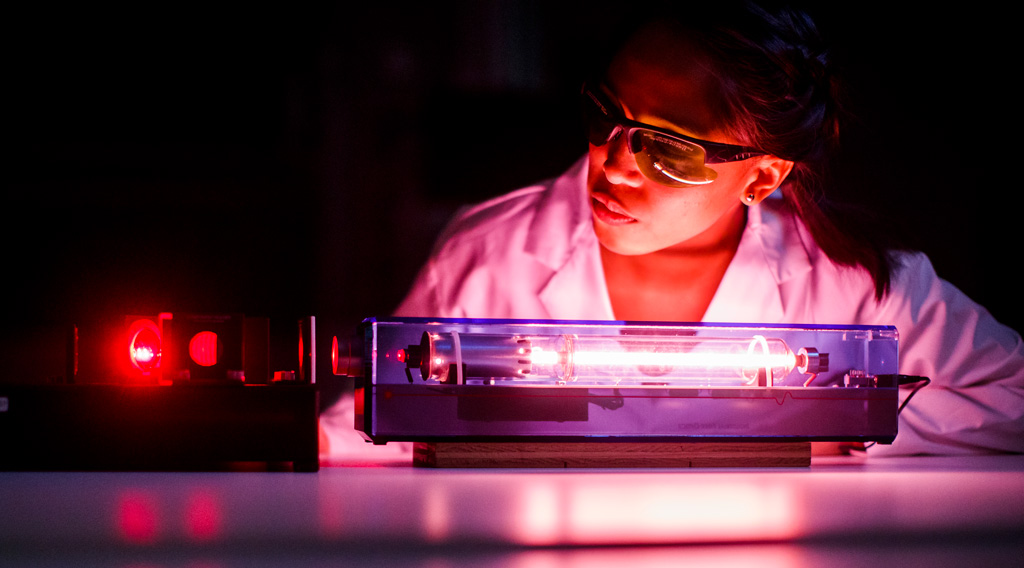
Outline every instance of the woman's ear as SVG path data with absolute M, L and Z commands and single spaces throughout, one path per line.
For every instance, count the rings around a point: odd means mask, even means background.
M 751 181 L 746 187 L 741 198 L 744 204 L 753 205 L 765 199 L 781 185 L 793 169 L 794 162 L 769 155 L 756 158 L 759 162 L 753 170 L 754 175 Z

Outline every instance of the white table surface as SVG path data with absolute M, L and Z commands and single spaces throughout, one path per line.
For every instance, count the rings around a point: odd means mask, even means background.
M 269 565 L 498 565 L 527 566 L 606 565 L 629 568 L 686 560 L 686 565 L 756 566 L 886 565 L 891 562 L 914 566 L 1024 565 L 1024 456 L 920 457 L 902 458 L 815 457 L 810 468 L 774 469 L 575 469 L 455 470 L 412 468 L 408 457 L 391 454 L 326 462 L 319 473 L 255 472 L 0 472 L 0 565 L 248 566 Z

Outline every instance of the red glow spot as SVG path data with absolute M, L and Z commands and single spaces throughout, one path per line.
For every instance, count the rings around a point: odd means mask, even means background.
M 397 351 L 397 355 L 396 357 L 399 362 L 405 362 L 407 358 L 407 355 L 405 349 L 400 349 Z
M 135 321 L 131 325 L 129 331 L 129 358 L 133 367 L 147 373 L 159 367 L 161 352 L 161 339 L 159 328 L 150 320 L 144 319 Z
M 198 492 L 190 496 L 186 504 L 185 515 L 185 528 L 191 538 L 201 541 L 210 541 L 216 539 L 221 533 L 222 517 L 220 504 L 212 493 L 206 492 Z
M 208 367 L 216 364 L 218 355 L 218 340 L 216 332 L 204 331 L 194 335 L 189 344 L 189 353 L 193 361 L 198 365 Z
M 331 358 L 332 366 L 332 370 L 335 375 L 339 374 L 338 373 L 338 359 L 339 361 L 338 348 L 339 348 L 337 336 L 334 336 L 332 340 Z
M 150 544 L 156 541 L 158 530 L 158 516 L 156 503 L 151 496 L 136 492 L 128 492 L 122 496 L 118 503 L 117 516 L 118 529 L 125 540 L 134 544 Z
M 364 396 L 364 389 L 358 388 L 354 390 L 354 407 L 355 413 L 357 417 L 361 417 L 365 415 L 365 407 L 363 398 Z

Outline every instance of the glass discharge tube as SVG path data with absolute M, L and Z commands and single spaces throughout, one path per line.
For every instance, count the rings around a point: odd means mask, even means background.
M 505 335 L 449 332 L 424 333 L 420 345 L 410 345 L 404 358 L 409 368 L 419 367 L 422 379 L 464 385 L 468 379 L 490 379 L 521 384 L 551 384 L 574 386 L 770 386 L 794 370 L 811 375 L 827 370 L 828 353 L 820 354 L 813 348 L 802 348 L 795 354 L 782 339 L 755 335 L 743 338 L 653 335 L 621 335 L 611 336 L 563 334 L 553 335 Z

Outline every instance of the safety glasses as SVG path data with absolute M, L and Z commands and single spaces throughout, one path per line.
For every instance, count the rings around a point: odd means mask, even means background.
M 604 93 L 585 84 L 582 89 L 582 102 L 584 117 L 587 126 L 589 142 L 595 146 L 602 146 L 620 134 L 625 136 L 630 150 L 634 155 L 639 170 L 650 180 L 669 187 L 681 187 L 711 183 L 717 178 L 717 172 L 705 165 L 743 160 L 766 153 L 749 147 L 711 142 L 689 137 L 679 133 L 627 119 L 617 105 Z

